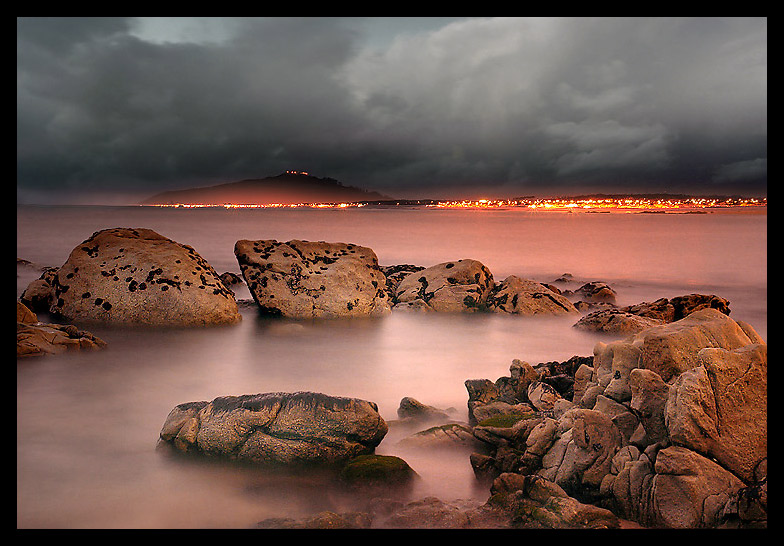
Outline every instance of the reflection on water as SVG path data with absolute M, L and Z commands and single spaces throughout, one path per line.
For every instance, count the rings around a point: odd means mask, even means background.
M 222 396 L 281 391 L 313 391 L 374 401 L 385 420 L 394 421 L 400 400 L 407 395 L 433 406 L 456 409 L 458 419 L 467 420 L 465 379 L 507 376 L 513 358 L 536 363 L 592 354 L 597 336 L 572 329 L 574 318 L 528 318 L 500 315 L 449 315 L 397 312 L 375 319 L 300 321 L 260 318 L 252 306 L 241 306 L 244 320 L 237 326 L 196 329 L 90 328 L 110 345 L 103 351 L 23 361 L 17 363 L 17 526 L 22 527 L 111 528 L 124 527 L 248 527 L 265 518 L 306 516 L 318 511 L 350 509 L 358 499 L 332 488 L 323 476 L 287 476 L 268 471 L 166 457 L 155 450 L 158 433 L 169 411 L 177 404 Z M 99 228 L 122 226 L 148 227 L 195 248 L 220 271 L 238 271 L 232 251 L 234 241 L 242 237 L 346 241 L 373 247 L 382 264 L 413 263 L 424 265 L 466 257 L 481 259 L 499 279 L 511 273 L 548 282 L 567 270 L 580 278 L 613 280 L 622 305 L 693 292 L 714 293 L 732 300 L 733 318 L 745 319 L 767 338 L 765 217 L 730 216 L 724 221 L 711 215 L 637 218 L 623 215 L 528 215 L 435 211 L 305 211 L 305 217 L 295 211 L 192 211 L 133 209 L 63 209 L 19 207 L 17 256 L 44 265 L 61 266 L 71 249 Z M 421 477 L 413 495 L 486 500 L 489 492 L 474 482 L 467 451 L 421 452 L 396 445 L 405 432 L 393 426 L 377 452 L 402 456 Z M 40 273 L 18 268 L 17 295 Z

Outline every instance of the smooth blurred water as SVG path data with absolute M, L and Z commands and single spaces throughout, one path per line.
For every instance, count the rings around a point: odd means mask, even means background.
M 398 312 L 376 319 L 300 321 L 261 319 L 252 306 L 242 306 L 243 321 L 237 326 L 194 329 L 90 328 L 109 345 L 104 351 L 17 361 L 17 526 L 25 528 L 250 527 L 263 518 L 304 516 L 325 509 L 351 508 L 351 498 L 311 477 L 282 475 L 230 465 L 173 460 L 154 450 L 158 434 L 169 411 L 179 403 L 230 395 L 305 390 L 366 399 L 377 403 L 382 417 L 393 421 L 401 398 L 408 396 L 441 408 L 456 408 L 459 419 L 467 419 L 465 379 L 505 376 L 514 357 L 534 363 L 589 355 L 600 336 L 573 329 L 574 318 L 530 318 L 489 314 L 451 315 Z M 381 265 L 408 263 L 426 266 L 467 257 L 482 261 L 499 281 L 511 274 L 549 283 L 567 271 L 579 280 L 606 280 L 617 290 L 620 306 L 696 292 L 716 294 L 731 300 L 732 318 L 747 321 L 767 340 L 767 215 L 758 213 L 672 214 L 575 214 L 511 210 L 355 209 L 165 209 L 141 207 L 54 207 L 17 206 L 17 256 L 43 266 L 61 266 L 72 249 L 97 230 L 113 227 L 146 227 L 194 248 L 219 271 L 240 271 L 232 251 L 237 239 L 298 239 L 349 242 L 373 248 Z M 395 445 L 403 433 L 393 428 L 376 452 L 404 457 L 422 478 L 413 495 L 486 500 L 489 491 L 475 484 L 466 451 L 419 453 Z M 17 297 L 40 271 L 17 267 Z M 249 299 L 246 288 L 239 288 L 238 298 Z

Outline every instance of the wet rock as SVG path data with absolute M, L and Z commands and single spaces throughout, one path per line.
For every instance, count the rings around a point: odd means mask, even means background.
M 609 510 L 589 504 L 585 504 L 569 496 L 560 486 L 539 476 L 514 474 L 505 473 L 495 480 L 491 489 L 492 496 L 488 503 L 509 513 L 512 527 L 519 528 L 562 529 L 620 529 L 620 519 Z
M 422 403 L 415 399 L 410 397 L 405 397 L 401 399 L 397 412 L 398 418 L 410 422 L 416 422 L 420 423 L 438 421 L 444 422 L 452 419 L 448 412 Z
M 419 477 L 413 469 L 402 459 L 396 456 L 367 454 L 358 456 L 346 462 L 339 474 L 341 482 L 351 488 L 365 491 L 372 490 L 382 490 L 388 493 L 391 490 L 409 490 Z
M 352 244 L 340 243 L 314 242 L 295 240 L 280 242 L 273 240 L 238 240 L 235 245 L 234 251 L 243 275 L 253 297 L 262 313 L 294 318 L 324 318 L 378 316 L 390 312 L 390 305 L 386 290 L 386 279 L 379 266 L 375 253 L 369 248 Z
M 80 329 L 73 325 L 46 324 L 38 322 L 37 316 L 22 303 L 17 301 L 17 358 L 21 358 L 59 354 L 69 351 L 103 349 L 107 345 L 104 341 L 88 332 Z
M 464 529 L 482 527 L 482 525 L 474 526 L 472 516 L 479 513 L 480 503 L 472 503 L 466 507 L 466 502 L 445 502 L 433 496 L 409 502 L 395 511 L 383 521 L 383 527 L 388 528 L 423 529 Z
M 331 511 L 322 511 L 312 516 L 298 520 L 291 518 L 268 518 L 257 523 L 256 528 L 261 529 L 315 529 L 319 530 L 326 529 L 367 529 L 371 527 L 372 522 L 372 518 L 370 514 L 363 512 L 344 512 L 338 513 Z
M 604 303 L 615 304 L 617 295 L 614 289 L 604 282 L 598 281 L 593 281 L 584 284 L 573 291 L 566 290 L 561 293 L 565 296 L 572 298 L 578 297 L 587 302 Z
M 193 402 L 179 405 L 171 411 L 161 430 L 159 444 L 173 447 L 176 451 L 200 453 L 205 455 L 263 464 L 284 464 L 314 463 L 328 465 L 341 464 L 354 457 L 365 454 L 371 454 L 387 433 L 387 425 L 378 413 L 375 403 L 353 398 L 334 397 L 318 393 L 300 392 L 296 393 L 271 393 L 251 395 L 219 397 L 211 402 Z
M 178 243 L 145 228 L 114 228 L 97 232 L 73 250 L 64 265 L 59 268 L 53 281 L 54 299 L 51 312 L 69 321 L 170 326 L 196 326 L 237 323 L 241 318 L 232 292 L 226 288 L 212 267 L 191 247 Z
M 478 447 L 471 427 L 458 423 L 450 423 L 431 427 L 404 438 L 398 442 L 398 445 L 408 448 L 427 449 L 456 448 L 471 448 Z

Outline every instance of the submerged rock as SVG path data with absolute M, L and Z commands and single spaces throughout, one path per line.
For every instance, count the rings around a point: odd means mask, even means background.
M 340 481 L 351 488 L 363 490 L 374 490 L 381 489 L 388 493 L 391 490 L 409 489 L 419 477 L 415 471 L 402 459 L 396 456 L 368 454 L 356 457 L 346 462 L 340 472 Z
M 294 318 L 324 318 L 377 316 L 390 312 L 390 306 L 386 291 L 386 279 L 379 266 L 376 255 L 370 248 L 343 243 L 312 242 L 297 240 L 282 242 L 271 240 L 238 240 L 235 245 L 234 252 L 245 280 L 256 303 L 263 313 Z
M 194 326 L 237 323 L 241 318 L 232 292 L 226 288 L 213 268 L 192 247 L 175 242 L 149 229 L 115 228 L 97 232 L 73 250 L 64 265 L 59 268 L 52 282 L 54 290 L 51 312 L 67 320 L 116 324 L 137 324 L 167 326 Z
M 438 421 L 448 421 L 452 419 L 447 411 L 431 406 L 425 404 L 411 397 L 405 397 L 401 399 L 397 412 L 398 418 L 407 422 L 418 422 L 420 423 Z
M 374 403 L 354 398 L 334 397 L 319 393 L 300 392 L 296 393 L 273 393 L 220 397 L 210 402 L 194 402 L 178 405 L 170 413 L 161 429 L 159 444 L 172 446 L 176 451 L 200 453 L 205 455 L 262 464 L 291 464 L 310 463 L 330 465 L 344 462 L 359 455 L 371 454 L 387 433 L 388 428 Z

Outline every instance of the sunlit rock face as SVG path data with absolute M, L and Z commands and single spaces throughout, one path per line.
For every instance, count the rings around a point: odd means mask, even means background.
M 390 312 L 389 300 L 386 293 L 386 279 L 378 264 L 377 256 L 372 249 L 352 244 L 302 241 L 298 240 L 283 242 L 272 240 L 238 240 L 235 245 L 234 252 L 248 287 L 261 311 L 268 314 L 294 318 L 322 318 L 376 316 Z
M 488 295 L 494 284 L 492 273 L 480 261 L 468 259 L 441 263 L 409 275 L 403 279 L 397 287 L 396 295 L 397 307 L 423 307 L 427 310 L 446 312 L 471 312 L 484 309 Z
M 299 392 L 295 393 L 272 393 L 219 397 L 210 402 L 194 402 L 177 405 L 168 415 L 160 433 L 160 446 L 170 446 L 179 451 L 263 464 L 341 463 L 359 455 L 372 453 L 388 431 L 387 423 L 380 417 L 376 404 L 360 399 L 329 396 L 321 393 Z
M 113 228 L 97 232 L 74 249 L 65 263 L 58 271 L 52 282 L 54 292 L 51 311 L 67 320 L 105 323 L 185 326 L 195 326 L 238 323 L 241 319 L 233 293 L 226 288 L 211 265 L 191 247 L 171 240 L 147 228 Z
M 596 343 L 592 361 L 574 361 L 568 374 L 575 376 L 570 408 L 560 400 L 546 405 L 535 390 L 547 376 L 529 382 L 531 366 L 515 359 L 508 378 L 465 381 L 469 394 L 469 410 L 490 406 L 527 384 L 527 399 L 533 407 L 529 413 L 520 412 L 512 425 L 497 420 L 491 427 L 481 423 L 473 428 L 474 437 L 491 447 L 488 454 L 472 454 L 471 461 L 475 474 L 482 479 L 506 472 L 545 477 L 579 499 L 612 507 L 613 513 L 646 526 L 676 528 L 721 527 L 767 527 L 767 345 L 750 325 L 732 319 L 719 308 L 703 307 L 672 323 L 654 326 L 621 340 Z

